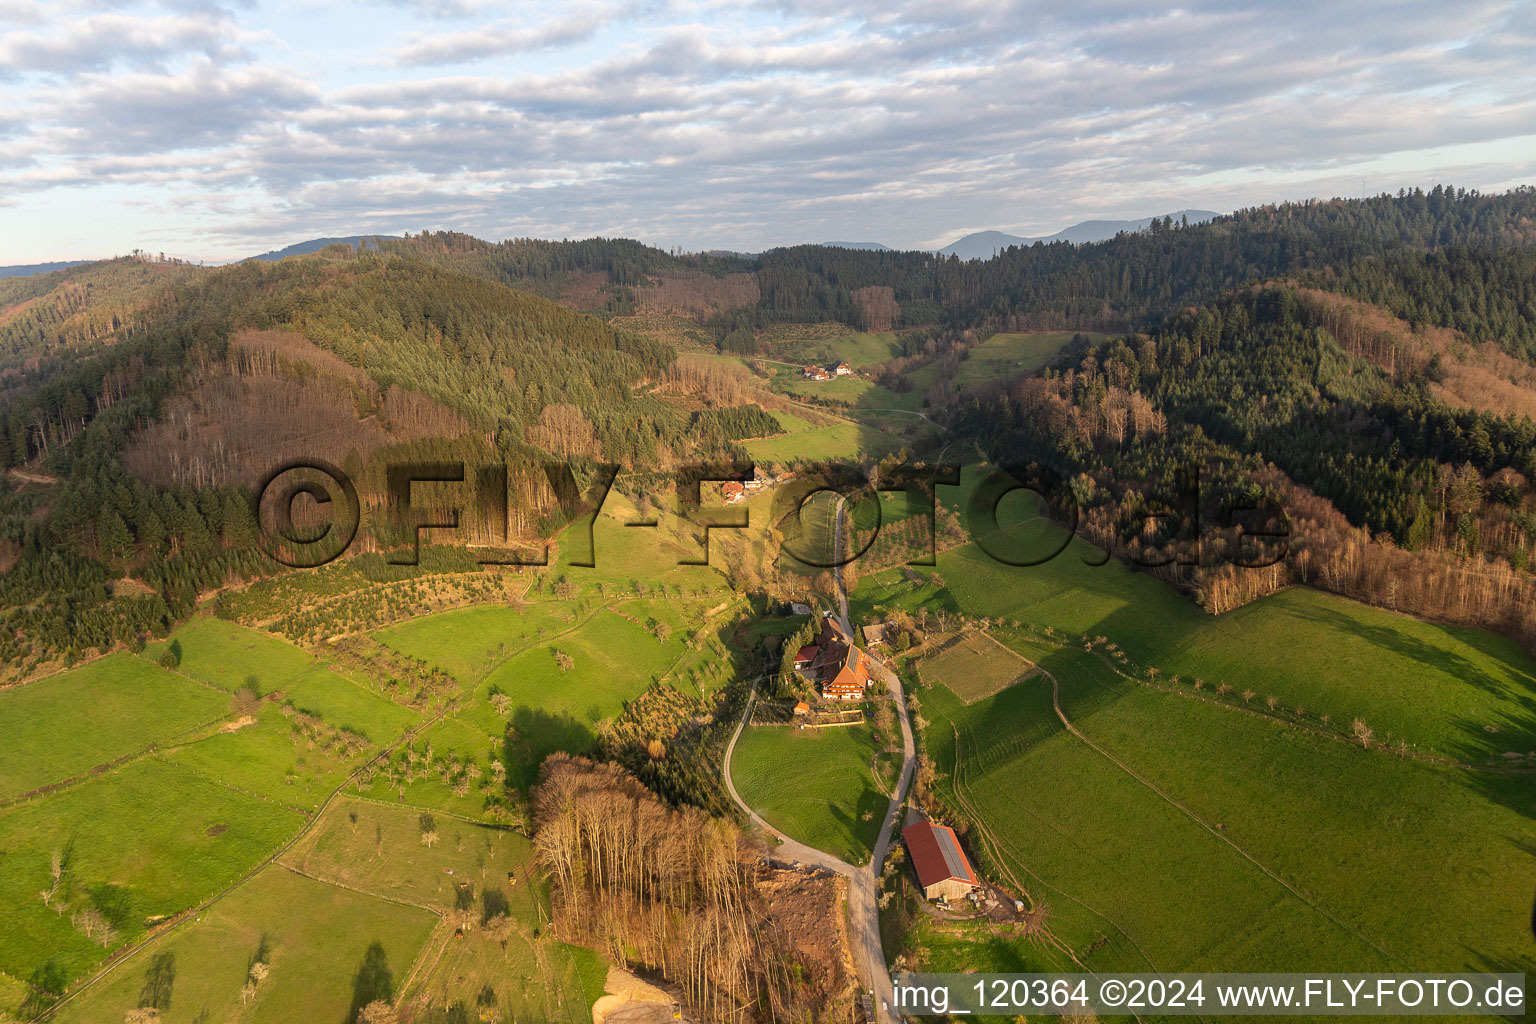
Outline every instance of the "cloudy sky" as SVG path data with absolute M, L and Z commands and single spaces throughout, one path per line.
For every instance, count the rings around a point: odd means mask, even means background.
M 1303 0 L 1271 4 L 1196 1 L 1176 9 L 1120 0 L 1032 5 L 956 0 L 854 0 L 835 9 L 820 0 L 565 0 L 559 3 L 416 0 L 361 6 L 318 0 L 136 3 L 105 0 L 0 0 L 0 263 L 95 257 L 142 248 L 198 259 L 231 259 L 316 236 L 457 228 L 483 237 L 627 235 L 666 247 L 756 249 L 799 241 L 866 240 L 926 248 L 979 228 L 1041 235 L 1086 218 L 1142 216 L 1190 206 L 1221 211 L 1278 199 L 1360 194 L 1440 181 L 1490 190 L 1536 181 L 1536 3 Z

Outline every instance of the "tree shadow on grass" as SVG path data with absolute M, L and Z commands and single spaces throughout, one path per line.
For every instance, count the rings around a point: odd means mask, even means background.
M 386 952 L 381 942 L 375 939 L 368 947 L 353 982 L 354 993 L 351 1007 L 343 1024 L 354 1024 L 363 1008 L 374 1002 L 391 1002 L 393 998 L 393 974 L 388 964 Z
M 545 758 L 556 751 L 580 755 L 589 753 L 596 744 L 596 737 L 589 726 L 566 713 L 557 714 L 524 705 L 517 708 L 510 719 L 503 741 L 508 785 L 525 792 L 536 784 L 540 767 Z
M 1393 652 L 1506 701 L 1508 709 L 1495 721 L 1475 721 L 1460 716 L 1455 722 L 1465 741 L 1444 754 L 1471 763 L 1481 763 L 1504 746 L 1528 752 L 1536 743 L 1536 679 L 1512 657 L 1509 642 L 1493 634 L 1474 630 L 1459 631 L 1456 640 L 1482 653 L 1501 666 L 1503 679 L 1486 671 L 1462 655 L 1387 626 L 1370 624 L 1348 615 L 1330 616 L 1318 609 L 1296 609 L 1297 617 L 1323 624 L 1353 636 L 1370 645 Z M 1509 734 L 1507 744 L 1493 739 L 1488 726 L 1493 725 L 1499 734 Z
M 890 800 L 869 783 L 860 794 L 852 812 L 836 804 L 829 804 L 828 808 L 830 816 L 852 840 L 850 849 L 834 852 L 856 866 L 868 863 Z M 866 814 L 872 815 L 867 822 L 862 817 Z

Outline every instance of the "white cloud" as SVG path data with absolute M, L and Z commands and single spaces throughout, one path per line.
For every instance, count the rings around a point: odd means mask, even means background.
M 1451 39 L 1443 3 L 1244 5 L 1197 2 L 1159 12 L 1117 1 L 1039 11 L 1015 4 L 858 0 L 831 16 L 823 4 L 593 3 L 546 17 L 531 4 L 425 3 L 357 13 L 361 42 L 332 41 L 284 10 L 151 12 L 137 7 L 71 19 L 18 0 L 0 0 L 0 20 L 20 26 L 0 36 L 0 63 L 14 71 L 1 121 L 0 194 L 18 200 L 51 188 L 138 190 L 187 250 L 225 256 L 296 236 L 450 226 L 487 235 L 631 233 L 659 243 L 748 248 L 838 235 L 909 245 L 945 240 L 972 225 L 1043 234 L 1081 217 L 1143 215 L 1184 206 L 1221 208 L 1345 187 L 1357 169 L 1378 189 L 1468 173 L 1457 184 L 1507 183 L 1536 166 L 1529 126 L 1536 124 L 1536 75 L 1529 63 L 1536 23 L 1528 9 L 1481 0 L 1458 7 Z M 8 255 L 22 261 L 47 240 L 18 238 L 0 225 Z

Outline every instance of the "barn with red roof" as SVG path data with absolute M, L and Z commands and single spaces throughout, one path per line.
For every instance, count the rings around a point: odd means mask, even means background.
M 925 898 L 934 899 L 957 900 L 980 888 L 982 884 L 960 846 L 953 829 L 924 820 L 907 827 L 902 831 L 902 838 Z

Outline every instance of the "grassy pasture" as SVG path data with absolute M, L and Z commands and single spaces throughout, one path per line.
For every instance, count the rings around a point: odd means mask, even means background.
M 802 417 L 785 410 L 772 410 L 770 414 L 779 422 L 783 432 L 788 433 L 796 433 L 810 430 L 815 428 L 816 424 Z
M 1404 739 L 1419 749 L 1474 762 L 1499 758 L 1506 750 L 1536 750 L 1536 665 L 1513 643 L 1483 632 L 1417 621 L 1307 588 L 1292 588 L 1219 618 L 1207 616 L 1164 584 L 1112 562 L 1094 569 L 1075 557 L 1093 550 L 1076 540 L 1063 555 L 1043 566 L 1022 569 L 1001 565 L 971 545 L 939 555 L 938 570 L 958 607 L 970 614 L 1006 618 L 1091 636 L 1102 635 L 1121 646 L 1134 661 L 1162 672 L 1277 697 L 1286 708 L 1300 706 L 1343 725 L 1360 716 L 1380 735 Z
M 430 848 L 421 842 L 420 809 L 343 796 L 332 804 L 321 821 L 279 860 L 282 864 L 311 876 L 386 899 L 427 906 L 445 913 L 453 909 L 456 887 L 463 882 L 473 883 L 476 900 L 485 886 L 499 887 L 508 894 L 514 913 L 533 924 L 540 889 L 533 875 L 533 853 L 530 841 L 513 831 L 469 823 L 444 814 L 433 817 L 439 841 Z M 517 875 L 517 885 L 508 884 L 508 873 Z
M 152 756 L 42 800 L 17 805 L 0 814 L 0 905 L 7 908 L 7 926 L 0 930 L 0 970 L 23 979 L 46 960 L 55 959 L 72 977 L 82 974 L 107 954 L 69 923 L 72 913 L 91 904 L 91 889 L 106 883 L 122 887 L 125 909 L 118 931 L 127 940 L 142 934 L 144 918 L 176 912 L 216 893 L 301 827 L 303 819 L 290 808 L 224 787 L 182 766 Z M 37 892 L 50 886 L 50 854 L 55 850 L 68 851 L 61 915 L 44 905 Z
M 469 684 L 480 679 L 505 656 L 505 649 L 516 649 L 536 641 L 541 635 L 559 633 L 570 626 L 564 619 L 575 613 L 575 602 L 537 601 L 519 607 L 501 604 L 479 606 L 443 612 L 400 623 L 378 632 L 377 638 L 396 650 L 428 662 L 448 672 L 462 683 Z
M 1518 841 L 1536 807 L 1527 782 L 1515 777 L 1433 767 L 1307 732 L 1233 707 L 1124 681 L 1079 649 L 1032 650 L 1060 681 L 1066 714 L 1104 753 L 1064 731 L 1051 709 L 1049 686 L 1041 677 L 969 707 L 942 688 L 924 692 L 927 739 L 949 798 L 985 823 L 993 844 L 981 842 L 1060 917 L 1060 932 L 1080 948 L 1098 934 L 1112 939 L 1087 962 L 1096 969 L 1229 970 L 1361 969 L 1473 970 L 1504 962 L 1529 971 L 1528 894 L 1536 885 L 1536 871 Z M 1294 887 L 1295 893 L 1256 866 L 1255 861 Z
M 848 328 L 843 327 L 839 336 L 824 330 L 771 332 L 764 338 L 770 342 L 770 352 L 773 358 L 795 364 L 797 368 L 806 364 L 826 365 L 839 359 L 856 368 L 883 362 L 901 354 L 901 346 L 893 332 L 848 333 Z
M 685 651 L 683 630 L 675 630 L 665 645 L 640 624 L 631 621 L 606 608 L 593 614 L 576 632 L 550 638 L 547 643 L 539 643 L 502 663 L 486 677 L 476 696 L 488 696 L 493 686 L 513 698 L 516 704 L 555 714 L 568 714 L 593 723 L 619 713 L 625 700 L 635 697 L 663 673 Z M 557 649 L 569 655 L 575 663 L 569 671 L 561 671 L 554 654 Z
M 773 382 L 775 389 L 791 395 L 807 398 L 818 398 L 847 403 L 851 405 L 855 404 L 868 392 L 881 390 L 871 381 L 855 375 L 846 375 L 823 381 L 810 380 L 804 377 L 799 366 L 775 366 L 775 376 Z
M 919 664 L 919 672 L 924 682 L 945 686 L 968 704 L 989 696 L 1024 679 L 1034 670 L 1027 660 L 980 633 L 969 633 L 937 653 L 924 658 Z
M 746 442 L 743 446 L 753 460 L 771 464 L 808 460 L 854 460 L 866 454 L 877 456 L 901 448 L 902 440 L 874 427 L 846 422 L 806 429 L 777 437 Z
M 968 357 L 960 362 L 954 380 L 957 386 L 962 389 L 1036 370 L 1043 366 L 1073 338 L 1075 332 L 1045 332 L 1041 333 L 999 333 L 969 350 Z M 907 374 L 917 390 L 924 390 L 937 382 L 938 365 L 930 364 Z M 1102 338 L 1102 335 L 1086 332 L 1090 338 Z
M 549 936 L 532 937 L 541 924 L 539 908 L 548 899 L 528 840 L 515 832 L 470 824 L 439 814 L 433 821 L 440 840 L 430 848 L 420 841 L 420 810 L 345 798 L 334 803 L 318 826 L 283 858 L 283 863 L 315 877 L 386 899 L 427 906 L 446 914 L 454 909 L 457 886 L 470 884 L 477 914 L 482 890 L 497 887 L 508 897 L 513 918 L 521 925 L 503 948 L 472 927 L 465 937 L 454 937 L 447 926 L 440 926 L 425 955 L 441 950 L 441 958 L 413 982 L 406 999 L 430 998 L 436 1007 L 462 1001 L 471 1006 L 483 983 L 496 989 L 499 1007 L 512 1010 L 517 1019 L 579 1021 L 589 1008 L 576 975 L 573 950 Z
M 360 757 L 345 758 L 319 747 L 310 750 L 306 740 L 292 731 L 290 721 L 272 703 L 263 703 L 256 715 L 256 722 L 234 731 L 221 731 L 191 743 L 165 750 L 161 755 L 170 763 L 192 771 L 232 789 L 249 792 L 268 800 L 302 810 L 313 808 L 358 765 Z
M 258 689 L 263 694 L 282 689 L 310 667 L 314 659 L 310 654 L 269 634 L 214 617 L 195 618 L 174 631 L 170 637 L 181 644 L 182 659 L 178 669 L 182 674 L 231 692 L 243 686 L 247 676 L 254 675 L 259 679 Z M 169 641 L 149 645 L 142 656 L 154 662 L 169 645 Z
M 1228 850 L 1221 841 L 1055 724 L 1044 680 L 1002 691 L 996 698 L 965 708 L 955 697 L 952 710 L 935 700 L 924 704 L 932 716 L 928 742 L 940 771 L 957 778 L 945 787 L 956 804 L 985 823 L 1004 864 L 1032 895 L 1052 907 L 1054 932 L 1081 952 L 1103 937 L 1111 940 L 1083 960 L 1091 970 L 1254 969 L 1389 969 L 1384 958 L 1267 879 L 1261 870 Z M 1267 957 L 1239 956 L 1230 944 L 1239 937 L 1255 939 Z M 1004 875 L 993 855 L 983 857 L 983 872 Z M 1315 958 L 1291 959 L 1310 946 Z M 948 734 L 952 723 L 960 725 L 959 740 Z
M 474 782 L 461 794 L 445 783 L 437 772 L 406 782 L 403 794 L 392 788 L 381 774 L 365 792 L 373 800 L 403 803 L 407 807 L 439 809 L 472 818 L 480 816 L 484 809 L 484 794 Z M 470 758 L 482 767 L 481 781 L 489 781 L 487 769 L 492 750 L 500 748 L 500 737 L 490 735 L 460 718 L 445 718 L 420 734 L 413 742 L 418 749 L 430 744 L 435 760 Z
M 419 721 L 419 716 L 378 693 L 334 672 L 322 665 L 316 664 L 305 670 L 284 688 L 285 697 L 298 709 L 319 716 L 331 725 L 357 732 L 377 745 L 386 745 L 399 736 L 403 730 Z
M 230 714 L 229 700 L 215 691 L 122 652 L 33 683 L 0 691 L 0 801 L 78 776 L 95 767 L 171 739 Z
M 742 798 L 766 820 L 788 836 L 831 853 L 855 865 L 868 860 L 889 800 L 875 786 L 870 763 L 876 752 L 872 733 L 867 724 L 845 728 L 805 729 L 777 726 L 755 726 L 742 731 L 732 758 L 732 779 Z
M 295 1021 L 340 1022 L 346 1018 L 353 998 L 353 978 L 371 942 L 381 942 L 396 986 L 402 982 L 437 921 L 432 913 L 305 878 L 279 866 L 269 867 L 192 922 L 150 944 L 117 969 L 104 982 L 64 1007 L 56 1019 L 62 1024 L 116 1021 L 136 1005 L 152 958 L 165 953 L 174 957 L 175 975 L 169 1010 L 160 1018 L 168 1024 L 193 1024 L 205 1010 L 213 1020 L 237 1020 L 254 1024 L 290 1024 Z M 244 1005 L 240 993 L 252 959 L 264 939 L 268 945 L 270 974 L 258 987 L 254 1000 Z
M 854 334 L 831 343 L 836 357 L 856 368 L 886 361 L 901 354 L 901 346 L 893 332 L 867 332 Z
M 971 350 L 971 361 L 979 360 L 983 362 L 1003 363 L 1027 370 L 1039 369 L 1072 340 L 1075 332 L 1044 332 L 1040 333 L 997 333 Z M 1105 336 L 1087 331 L 1087 336 L 1096 340 Z
M 907 606 L 936 602 L 970 615 L 998 618 L 1090 636 L 1103 635 L 1124 649 L 1133 661 L 1170 675 L 1256 691 L 1260 699 L 1274 694 L 1285 708 L 1305 707 L 1312 718 L 1327 713 L 1338 726 L 1360 716 L 1382 737 L 1402 738 L 1417 749 L 1476 763 L 1501 759 L 1504 752 L 1536 750 L 1536 664 L 1512 642 L 1486 632 L 1423 622 L 1308 588 L 1292 588 L 1220 617 L 1210 617 L 1167 585 L 1112 559 L 1082 540 L 1072 539 L 1060 554 L 1041 565 L 1017 568 L 994 560 L 975 542 L 939 554 L 937 572 L 945 588 L 909 584 L 898 569 L 862 577 L 852 600 L 855 617 L 869 617 L 882 602 Z M 1030 504 L 1009 498 L 1002 508 L 1003 531 L 983 538 L 1015 558 L 1026 553 L 1041 557 L 1059 548 L 1067 533 L 1054 523 L 1033 517 Z M 977 475 L 968 468 L 965 487 L 939 490 L 946 503 L 964 499 Z
M 598 584 L 622 588 L 638 583 L 656 586 L 680 587 L 692 591 L 721 590 L 725 584 L 718 572 L 706 566 L 679 563 L 703 554 L 698 544 L 681 533 L 692 528 L 678 519 L 676 499 L 671 491 L 659 496 L 654 507 L 661 526 L 633 528 L 624 524 L 640 519 L 633 503 L 621 494 L 611 492 L 594 524 L 592 561 L 597 564 L 590 568 L 569 565 L 575 556 L 588 554 L 584 532 L 580 540 L 570 537 L 571 530 L 562 535 L 559 570 L 587 593 L 594 592 Z

